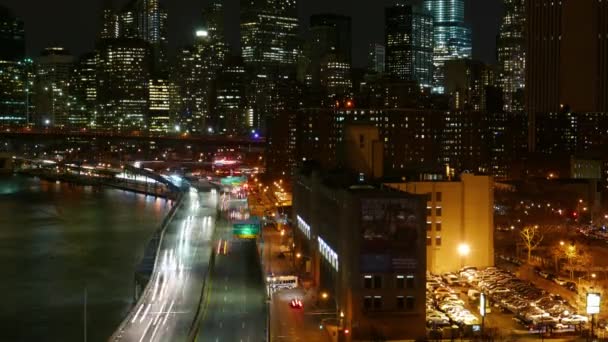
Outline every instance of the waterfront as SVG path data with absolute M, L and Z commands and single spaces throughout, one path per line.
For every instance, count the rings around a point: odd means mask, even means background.
M 169 209 L 169 204 L 166 200 L 120 190 L 79 186 L 63 183 L 50 183 L 29 178 L 5 176 L 0 178 L 0 259 L 2 274 L 0 289 L 3 299 L 0 308 L 0 319 L 4 328 L 0 332 L 0 341 L 83 341 L 84 293 L 87 289 L 87 301 L 88 341 L 105 341 L 117 326 L 130 307 L 133 296 L 134 270 L 143 253 L 144 246 Z

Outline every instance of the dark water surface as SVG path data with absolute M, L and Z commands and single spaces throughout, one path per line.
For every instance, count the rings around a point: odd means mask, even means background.
M 83 321 L 85 288 L 87 292 L 88 341 L 106 341 L 132 304 L 134 270 L 143 253 L 144 247 L 170 207 L 166 200 L 119 190 L 51 183 L 17 176 L 0 176 L 0 341 L 84 341 Z

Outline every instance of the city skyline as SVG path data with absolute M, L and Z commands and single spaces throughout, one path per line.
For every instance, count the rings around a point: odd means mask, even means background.
M 101 23 L 102 0 L 93 3 L 68 0 L 59 2 L 34 4 L 41 10 L 28 11 L 32 5 L 31 1 L 0 0 L 0 6 L 5 6 L 13 10 L 25 22 L 27 55 L 34 58 L 45 48 L 56 45 L 66 48 L 76 56 L 92 51 Z M 300 34 L 308 28 L 310 15 L 322 13 L 333 13 L 351 16 L 353 21 L 353 36 L 360 38 L 353 41 L 353 67 L 366 67 L 369 43 L 384 43 L 384 8 L 394 4 L 395 0 L 384 0 L 372 3 L 365 2 L 350 4 L 345 0 L 326 2 L 314 0 L 299 3 Z M 489 63 L 496 63 L 496 38 L 503 12 L 501 0 L 482 1 L 468 0 L 466 4 L 466 21 L 473 31 L 473 58 Z M 202 10 L 211 1 L 199 1 L 186 4 L 179 2 L 162 2 L 168 9 L 170 55 L 174 56 L 179 47 L 194 43 L 194 31 L 202 26 Z M 226 38 L 234 54 L 239 51 L 240 37 L 239 27 L 238 0 L 225 0 Z M 128 0 L 115 0 L 116 7 L 120 8 L 126 4 Z M 75 17 L 72 13 L 79 13 Z

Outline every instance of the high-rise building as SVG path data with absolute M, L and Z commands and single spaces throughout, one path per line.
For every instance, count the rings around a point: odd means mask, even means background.
M 70 101 L 68 122 L 72 126 L 76 126 L 80 127 L 89 126 L 96 121 L 97 87 L 97 53 L 88 53 L 81 56 L 72 71 L 69 87 L 69 95 Z
M 59 126 L 62 127 L 71 125 L 69 117 L 69 85 L 74 61 L 74 57 L 65 49 L 61 47 L 51 47 L 43 50 L 38 58 L 36 58 L 36 92 L 35 97 L 36 117 L 34 120 L 36 124 Z
M 350 65 L 352 62 L 352 38 L 351 17 L 333 14 L 319 14 L 311 16 L 310 21 L 310 26 L 311 38 L 309 50 L 312 70 L 313 85 L 317 85 L 321 82 L 320 77 L 320 70 L 323 59 L 330 55 L 338 62 Z
M 372 72 L 379 73 L 385 73 L 385 63 L 386 49 L 384 45 L 376 43 L 372 43 L 370 46 L 368 56 L 368 70 Z
M 24 24 L 22 20 L 14 15 L 12 11 L 6 7 L 0 6 L 0 46 L 2 47 L 0 50 L 0 60 L 7 61 L 21 61 L 25 56 L 25 37 Z
M 169 87 L 170 95 L 170 113 L 171 121 L 184 132 L 199 133 L 204 129 L 205 119 L 205 112 L 202 106 L 208 103 L 206 99 L 207 94 L 203 92 L 202 63 L 196 49 L 193 47 L 178 49 L 175 62 L 170 73 L 170 83 Z
M 241 0 L 241 44 L 242 56 L 246 65 L 268 70 L 273 70 L 287 68 L 294 68 L 300 51 L 299 40 L 299 27 L 296 0 Z
M 169 84 L 166 79 L 154 78 L 150 80 L 149 89 L 149 131 L 158 134 L 168 134 L 171 128 L 170 111 L 170 99 Z
M 403 3 L 399 3 L 385 9 L 385 29 L 386 63 L 388 73 L 398 79 L 416 81 L 424 88 L 430 88 L 433 83 L 433 18 L 430 13 L 421 7 Z
M 118 33 L 118 38 L 140 39 L 150 44 L 152 53 L 153 71 L 156 73 L 164 74 L 168 72 L 168 58 L 167 54 L 168 42 L 167 22 L 168 18 L 167 13 L 163 6 L 160 4 L 160 0 L 131 0 L 118 15 L 117 19 Z M 107 31 L 106 26 L 112 28 L 112 19 L 109 19 L 109 24 L 104 24 L 104 28 L 103 32 Z
M 430 12 L 433 17 L 434 30 L 434 65 L 433 90 L 437 93 L 444 93 L 444 64 L 447 60 L 472 58 L 472 41 L 470 28 L 465 25 L 464 18 L 464 11 L 465 7 L 464 0 L 424 0 L 424 6 Z
M 349 63 L 345 62 L 341 62 L 337 56 L 332 54 L 328 54 L 322 59 L 320 67 L 320 81 L 321 85 L 325 90 L 328 98 L 332 104 L 336 101 L 341 101 L 347 98 L 352 98 L 352 94 L 353 86 L 351 76 L 351 67 Z
M 219 73 L 215 83 L 214 131 L 224 134 L 242 134 L 250 130 L 254 124 L 253 119 L 246 107 L 246 75 L 244 64 L 240 58 L 235 57 L 226 63 Z
M 599 112 L 608 113 L 608 24 L 608 3 L 604 1 L 572 1 L 526 0 L 526 110 L 529 116 L 529 139 L 528 144 L 531 151 L 553 153 L 572 150 L 575 137 L 573 130 L 576 125 L 574 113 Z
M 503 91 L 504 105 L 505 112 L 523 111 L 523 94 L 525 87 L 525 0 L 505 0 L 505 13 L 500 28 L 497 47 L 497 52 L 500 75 L 499 82 Z
M 29 59 L 25 59 L 22 61 L 8 61 L 0 60 L 0 125 L 25 125 L 30 123 L 33 112 L 33 102 L 34 70 L 33 61 Z
M 222 1 L 218 0 L 214 0 L 209 4 L 207 5 L 203 11 L 203 20 L 205 29 L 210 37 L 220 41 L 224 41 L 224 12 L 223 8 Z
M 105 0 L 102 10 L 101 21 L 101 26 L 100 31 L 98 36 L 100 40 L 110 39 L 114 39 L 119 37 L 120 33 L 119 16 L 116 12 L 112 0 Z
M 146 128 L 149 108 L 149 87 L 151 64 L 151 53 L 149 44 L 143 40 L 133 39 L 113 39 L 103 42 L 99 49 L 97 75 L 97 95 L 99 107 L 97 124 L 103 129 L 113 129 L 142 130 Z

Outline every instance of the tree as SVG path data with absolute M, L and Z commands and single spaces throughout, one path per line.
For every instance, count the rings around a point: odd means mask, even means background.
M 520 230 L 520 236 L 525 248 L 527 249 L 527 262 L 530 264 L 532 251 L 538 247 L 544 238 L 544 234 L 540 230 L 538 224 L 533 226 L 526 226 Z

